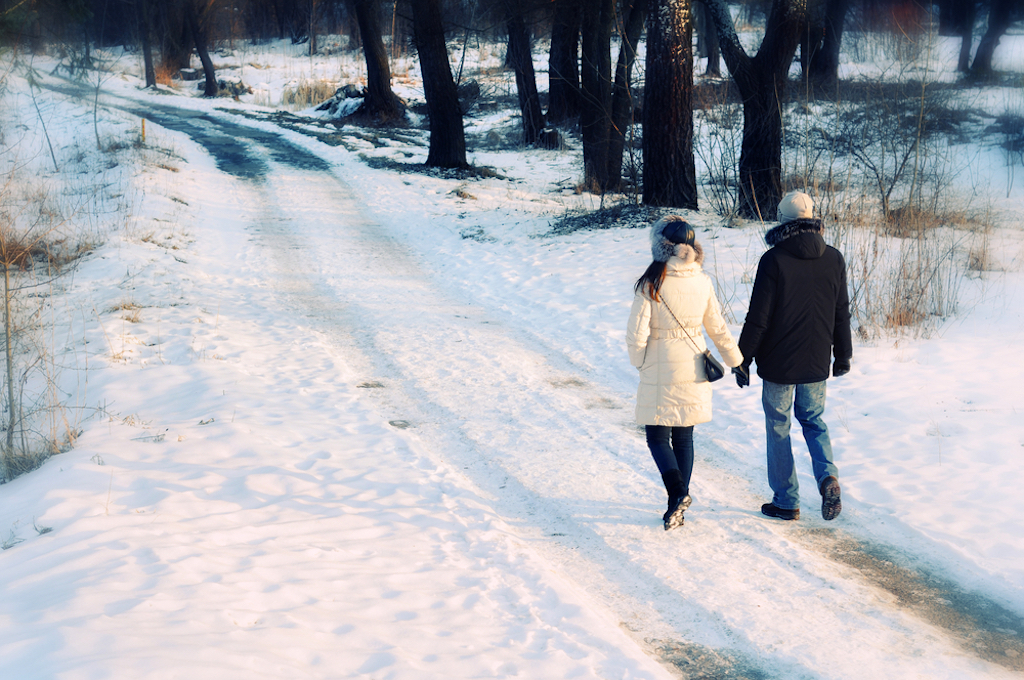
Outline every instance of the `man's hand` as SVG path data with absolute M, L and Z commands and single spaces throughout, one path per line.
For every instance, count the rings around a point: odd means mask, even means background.
M 849 359 L 841 360 L 837 358 L 834 362 L 832 371 L 833 377 L 839 377 L 848 373 L 851 369 L 851 360 Z
M 737 386 L 741 388 L 749 386 L 750 382 L 749 369 L 749 363 L 744 363 L 731 369 L 736 379 Z

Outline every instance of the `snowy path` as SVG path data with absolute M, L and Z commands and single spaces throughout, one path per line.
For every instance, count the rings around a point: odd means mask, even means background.
M 895 674 L 921 673 L 929 677 L 977 672 L 978 662 L 959 655 L 945 636 L 893 606 L 892 595 L 873 587 L 850 568 L 827 558 L 813 532 L 761 519 L 745 482 L 720 471 L 704 470 L 685 532 L 666 534 L 658 525 L 663 493 L 653 481 L 631 420 L 631 407 L 574 372 L 571 361 L 538 345 L 510 318 L 494 318 L 455 287 L 449 289 L 422 271 L 408 248 L 359 213 L 360 199 L 329 173 L 276 172 L 272 166 L 264 182 L 246 188 L 256 191 L 258 245 L 269 265 L 264 287 L 278 292 L 281 315 L 297 309 L 361 377 L 367 395 L 388 419 L 404 426 L 438 462 L 462 469 L 471 482 L 488 494 L 490 505 L 564 575 L 611 609 L 636 638 L 669 658 L 675 651 L 684 670 L 726 671 L 773 677 L 831 676 L 830 667 L 855 678 L 867 657 Z M 838 528 L 828 533 L 855 546 Z M 765 617 L 756 610 L 776 609 L 778 616 Z
M 59 487 L 46 477 L 64 472 L 53 464 L 6 487 L 13 506 L 38 507 L 55 531 L 18 547 L 18 568 L 6 571 L 0 602 L 53 602 L 53 607 L 0 609 L 9 637 L 0 669 L 37 668 L 37 677 L 325 677 L 682 677 L 748 678 L 1011 677 L 1022 668 L 1021 622 L 977 599 L 956 600 L 956 584 L 925 582 L 858 541 L 856 527 L 819 521 L 810 505 L 799 525 L 764 520 L 750 481 L 714 464 L 717 443 L 698 430 L 699 464 L 686 526 L 668 534 L 659 526 L 664 495 L 632 418 L 631 401 L 579 368 L 577 358 L 543 343 L 524 319 L 479 300 L 470 284 L 443 280 L 391 229 L 368 216 L 363 197 L 341 179 L 346 168 L 305 158 L 300 168 L 283 162 L 292 150 L 264 131 L 248 141 L 212 118 L 201 121 L 211 145 L 230 138 L 238 173 L 217 172 L 211 159 L 183 136 L 175 136 L 185 158 L 178 187 L 191 204 L 181 215 L 197 241 L 179 258 L 155 249 L 151 259 L 112 271 L 160 320 L 131 332 L 138 360 L 91 369 L 90 382 L 119 396 L 122 424 L 90 430 L 76 449 L 95 458 L 75 459 L 76 485 Z M 130 414 L 156 413 L 164 419 L 138 431 Z M 90 336 L 89 347 L 113 347 L 115 330 Z M 61 565 L 36 578 L 33 559 Z

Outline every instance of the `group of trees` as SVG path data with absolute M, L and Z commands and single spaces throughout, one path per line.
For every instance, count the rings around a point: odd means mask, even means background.
M 30 42 L 43 39 L 46 30 L 65 39 L 136 45 L 143 52 L 148 85 L 156 82 L 154 53 L 165 72 L 188 66 L 193 49 L 206 71 L 206 94 L 215 95 L 218 87 L 207 47 L 213 39 L 286 37 L 309 44 L 314 52 L 320 31 L 344 31 L 359 37 L 367 64 L 365 112 L 382 125 L 401 117 L 403 103 L 391 92 L 389 63 L 381 28 L 385 20 L 396 40 L 410 39 L 420 58 L 431 132 L 428 164 L 449 167 L 466 166 L 462 115 L 445 36 L 478 32 L 507 39 L 507 65 L 514 70 L 521 114 L 524 145 L 538 143 L 546 126 L 578 124 L 582 135 L 585 187 L 598 193 L 620 189 L 628 131 L 638 114 L 643 123 L 642 156 L 643 201 L 651 205 L 697 208 L 697 188 L 692 140 L 693 36 L 698 35 L 698 50 L 708 58 L 708 73 L 717 73 L 720 53 L 743 106 L 744 122 L 738 170 L 738 214 L 749 218 L 772 219 L 781 193 L 782 118 L 791 66 L 798 50 L 805 82 L 820 89 L 835 86 L 844 26 L 853 14 L 868 22 L 885 16 L 902 31 L 902 21 L 925 20 L 937 12 L 941 33 L 963 37 L 960 70 L 981 76 L 991 72 L 994 49 L 1011 24 L 1024 14 L 1023 0 L 925 0 L 610 0 L 0 0 L 0 30 L 10 34 L 14 25 Z M 543 33 L 550 35 L 548 107 L 544 113 L 533 68 L 533 37 Z M 742 4 L 745 17 L 761 17 L 764 37 L 755 53 L 747 53 L 737 33 L 733 9 Z M 641 99 L 632 83 L 638 43 L 646 35 L 645 80 Z M 988 27 L 971 62 L 975 27 L 987 12 Z M 618 57 L 613 69 L 612 52 L 617 41 Z
M 1020 0 L 935 0 L 939 10 L 939 34 L 946 36 L 958 36 L 962 40 L 957 70 L 981 77 L 989 76 L 993 71 L 993 59 L 996 47 L 1013 22 L 1024 18 L 1024 3 Z M 978 45 L 973 61 L 970 58 L 976 23 L 985 11 L 988 15 L 987 27 Z

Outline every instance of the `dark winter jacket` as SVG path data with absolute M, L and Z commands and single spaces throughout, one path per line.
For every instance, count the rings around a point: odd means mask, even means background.
M 845 260 L 838 250 L 824 243 L 820 220 L 802 219 L 781 224 L 768 232 L 765 237 L 770 247 L 759 262 L 748 311 L 738 344 L 746 362 L 753 358 L 757 366 L 757 373 L 763 380 L 781 384 L 803 384 L 823 381 L 829 377 L 831 355 L 842 361 L 852 360 L 852 344 Z

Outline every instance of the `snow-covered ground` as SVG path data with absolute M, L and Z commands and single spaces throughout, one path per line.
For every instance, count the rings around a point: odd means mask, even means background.
M 376 168 L 373 158 L 412 163 L 425 160 L 425 132 L 412 129 L 390 137 L 321 127 L 312 119 L 279 126 L 261 113 L 303 69 L 358 70 L 358 61 L 314 60 L 279 46 L 220 57 L 262 94 L 236 102 L 143 92 L 131 57 L 116 62 L 95 108 L 39 58 L 36 75 L 45 86 L 32 99 L 20 65 L 5 78 L 2 169 L 61 196 L 70 184 L 110 212 L 72 219 L 100 246 L 49 288 L 53 362 L 78 438 L 74 448 L 0 488 L 0 622 L 0 676 L 7 678 L 554 678 L 1004 678 L 1024 670 L 1024 530 L 1014 510 L 1024 475 L 1024 362 L 1022 193 L 992 147 L 964 150 L 1001 223 L 991 235 L 993 266 L 959 281 L 960 311 L 923 334 L 871 335 L 856 342 L 853 372 L 831 382 L 827 414 L 845 494 L 843 514 L 833 523 L 819 519 L 807 457 L 800 458 L 805 513 L 795 524 L 767 520 L 759 382 L 742 391 L 728 380 L 715 384 L 715 421 L 697 428 L 692 508 L 678 531 L 661 530 L 664 490 L 632 416 L 636 377 L 622 344 L 633 284 L 651 258 L 645 225 L 551 236 L 551 223 L 600 199 L 574 193 L 580 158 L 572 151 L 471 149 L 471 162 L 497 170 L 498 178 L 455 179 Z M 709 211 L 690 214 L 735 334 L 740 330 L 753 269 L 763 248 L 759 224 L 730 228 Z M 195 139 L 232 144 L 255 161 L 237 173 Z M 508 112 L 470 119 L 474 139 L 508 125 Z M 401 95 L 416 100 L 415 66 L 395 77 Z M 994 118 L 1009 95 L 990 92 Z

